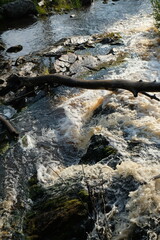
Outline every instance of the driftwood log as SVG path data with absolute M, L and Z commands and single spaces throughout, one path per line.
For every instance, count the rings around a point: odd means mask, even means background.
M 160 82 L 152 81 L 154 82 L 149 82 L 137 81 L 133 82 L 128 80 L 117 79 L 113 80 L 84 80 L 57 74 L 52 74 L 50 75 L 46 75 L 34 77 L 23 77 L 16 75 L 12 75 L 8 78 L 6 87 L 5 87 L 0 90 L 0 94 L 1 96 L 6 94 L 10 91 L 14 91 L 15 92 L 22 88 L 26 87 L 27 89 L 31 89 L 38 86 L 42 87 L 42 86 L 46 84 L 52 87 L 63 85 L 70 87 L 82 88 L 87 89 L 95 89 L 115 90 L 122 89 L 130 91 L 134 96 L 135 97 L 137 97 L 139 92 L 149 97 L 158 101 L 160 101 L 160 99 L 155 95 L 151 95 L 147 92 L 160 92 Z M 18 133 L 14 127 L 2 116 L 0 116 L 0 120 L 12 136 L 18 136 Z M 24 97 L 26 96 L 25 94 Z
M 41 86 L 45 84 L 47 84 L 51 86 L 64 85 L 70 87 L 82 88 L 89 89 L 98 89 L 113 90 L 122 89 L 127 90 L 133 93 L 134 97 L 138 97 L 138 93 L 141 93 L 151 97 L 150 95 L 146 94 L 146 92 L 160 92 L 160 82 L 152 81 L 154 82 L 149 82 L 137 81 L 133 82 L 133 81 L 119 79 L 109 80 L 86 80 L 74 78 L 57 74 L 53 74 L 49 75 L 46 75 L 34 77 L 23 77 L 15 75 L 10 76 L 8 80 L 9 85 L 11 85 L 13 92 L 13 87 L 18 88 L 24 87 L 24 86 L 28 87 L 32 87 Z

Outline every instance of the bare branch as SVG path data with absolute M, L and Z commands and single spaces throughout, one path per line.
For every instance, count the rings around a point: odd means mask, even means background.
M 19 134 L 16 129 L 12 126 L 12 124 L 1 115 L 0 116 L 0 120 L 4 126 L 11 137 L 17 138 L 19 135 Z
M 8 81 L 8 83 L 12 85 L 12 91 L 13 89 L 13 84 L 16 85 L 16 90 L 19 84 L 19 88 L 24 86 L 29 87 L 42 86 L 42 85 L 47 83 L 51 86 L 64 85 L 69 87 L 73 87 L 89 89 L 102 89 L 111 90 L 122 89 L 130 91 L 136 98 L 138 95 L 138 93 L 142 93 L 146 95 L 144 92 L 160 92 L 160 82 L 149 82 L 137 81 L 133 82 L 128 80 L 117 79 L 111 80 L 86 80 L 74 78 L 57 74 L 53 74 L 49 75 L 46 75 L 34 77 L 22 77 L 15 75 L 10 77 Z M 157 99 L 154 95 L 153 99 Z
M 160 97 L 159 99 L 155 94 L 153 95 L 151 95 L 145 92 L 142 92 L 140 93 L 150 98 L 155 100 L 160 101 Z

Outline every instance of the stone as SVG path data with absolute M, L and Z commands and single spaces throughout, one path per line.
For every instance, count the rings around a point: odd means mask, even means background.
M 22 50 L 23 49 L 22 45 L 15 45 L 17 46 L 13 46 L 7 49 L 6 52 L 11 53 L 16 53 Z
M 100 135 L 93 135 L 90 140 L 90 144 L 87 150 L 86 154 L 84 154 L 80 161 L 81 164 L 94 164 L 111 155 L 115 155 L 117 152 L 117 150 L 109 144 L 109 142 L 104 136 Z
M 70 18 L 75 18 L 75 16 L 77 15 L 74 14 L 70 15 Z
M 85 6 L 90 6 L 92 4 L 93 0 L 82 0 L 82 5 Z
M 70 64 L 74 63 L 77 59 L 78 58 L 76 54 L 72 53 L 67 53 L 69 54 L 62 55 L 59 59 L 59 60 L 70 63 Z
M 7 3 L 2 6 L 3 10 L 3 16 L 6 18 L 18 18 L 23 17 L 27 15 L 37 15 L 37 11 L 35 6 L 33 2 L 30 0 L 15 0 L 17 1 Z
M 90 36 L 74 36 L 69 38 L 68 38 L 64 41 L 64 45 L 68 46 L 73 45 L 71 46 L 75 45 L 79 45 L 87 42 L 93 38 Z
M 52 56 L 50 57 L 55 56 L 60 56 L 66 52 L 66 48 L 62 45 L 58 45 L 58 46 L 53 47 L 48 51 L 43 53 L 42 55 L 45 56 L 49 57 Z
M 0 79 L 0 84 L 3 84 L 4 82 L 4 80 L 2 79 Z
M 10 60 L 1 60 L 0 58 L 0 73 L 5 73 L 9 71 L 10 68 L 11 70 L 12 61 Z
M 51 194 L 51 195 L 43 188 L 39 185 L 35 176 L 33 176 L 29 182 L 30 190 L 30 196 L 32 200 L 36 203 L 31 210 L 26 216 L 25 225 L 25 231 L 29 239 L 33 239 L 33 236 L 37 235 L 35 239 L 41 239 L 45 240 L 49 239 L 60 240 L 75 239 L 80 240 L 86 240 L 87 238 L 88 224 L 91 229 L 93 228 L 93 223 L 91 227 L 90 219 L 88 218 L 89 214 L 88 208 L 89 198 L 88 192 L 78 186 L 73 190 L 66 186 L 65 193 L 63 188 L 54 185 L 52 190 L 54 193 L 54 189 L 57 193 L 56 196 Z
M 18 66 L 25 63 L 26 60 L 25 60 L 24 56 L 21 56 L 17 58 L 15 64 L 15 66 Z

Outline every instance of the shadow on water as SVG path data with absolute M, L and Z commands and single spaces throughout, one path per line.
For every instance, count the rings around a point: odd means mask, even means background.
M 13 20 L 9 19 L 1 20 L 0 29 L 0 34 L 2 34 L 6 31 L 10 30 L 11 32 L 14 28 L 14 30 L 23 29 L 28 27 L 35 23 L 36 23 L 37 19 L 37 18 L 33 16 L 29 16 L 19 20 L 20 19 L 11 19 Z

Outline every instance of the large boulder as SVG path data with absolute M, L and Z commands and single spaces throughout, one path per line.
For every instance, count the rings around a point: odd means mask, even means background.
M 37 13 L 36 7 L 35 7 L 34 3 L 30 0 L 16 0 L 18 1 L 11 2 L 7 4 L 4 4 L 2 8 L 3 8 L 3 16 L 9 18 L 18 18 L 28 15 L 33 14 L 31 15 L 36 15 Z
M 90 4 L 94 1 L 92 0 L 82 0 L 82 4 L 83 6 L 87 6 L 92 5 Z

